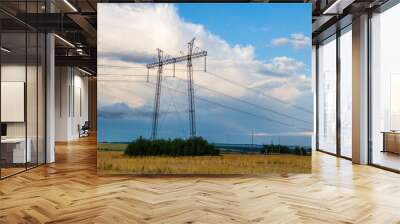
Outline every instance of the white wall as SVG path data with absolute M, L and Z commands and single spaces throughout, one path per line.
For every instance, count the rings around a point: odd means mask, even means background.
M 78 125 L 83 125 L 85 121 L 88 121 L 88 78 L 81 72 L 75 68 L 69 67 L 56 67 L 56 79 L 55 86 L 56 84 L 55 99 L 55 121 L 56 125 L 55 138 L 56 141 L 69 141 L 79 138 Z
M 31 150 L 32 159 L 31 161 L 36 162 L 37 157 L 39 159 L 38 163 L 44 163 L 44 150 L 45 145 L 44 138 L 45 133 L 44 128 L 45 124 L 44 115 L 44 83 L 43 81 L 44 75 L 41 71 L 41 67 L 15 63 L 13 64 L 3 64 L 1 67 L 2 82 L 22 82 L 26 84 L 26 107 L 24 102 L 22 102 L 23 105 L 17 109 L 4 106 L 1 108 L 2 114 L 7 113 L 22 113 L 22 120 L 15 122 L 5 122 L 7 125 L 7 137 L 10 138 L 28 138 Z M 19 94 L 24 94 L 25 89 L 20 90 Z M 2 99 L 9 98 L 7 95 L 2 95 Z M 3 88 L 2 90 L 2 94 L 7 94 Z M 26 121 L 24 116 L 26 111 Z M 11 111 L 13 110 L 21 110 L 19 111 Z
M 25 65 L 26 64 L 22 65 L 13 64 L 15 65 L 8 64 L 10 65 L 2 65 L 1 68 L 1 81 L 12 81 L 25 82 L 26 69 Z M 7 122 L 7 137 L 25 137 L 25 122 Z M 1 110 L 7 110 L 7 108 L 1 108 Z
M 24 116 L 25 100 L 25 82 L 9 82 L 1 81 L 1 108 L 5 108 L 1 110 L 1 122 L 24 122 L 25 120 Z M 36 104 L 35 107 L 36 109 Z
M 5 64 L 1 66 L 1 82 L 22 82 L 26 83 L 26 71 L 29 75 L 32 74 L 36 74 L 36 67 L 32 66 L 28 66 L 15 64 Z M 25 122 L 7 122 L 7 133 L 8 137 L 25 137 Z M 27 88 L 27 105 L 36 108 L 36 88 Z M 29 123 L 28 126 L 28 138 L 30 133 L 30 128 L 36 130 L 36 113 L 31 113 L 31 110 L 28 110 L 29 113 L 27 114 L 28 122 L 34 121 L 34 124 Z M 33 85 L 36 86 L 36 80 L 29 80 L 29 85 Z M 34 105 L 28 105 L 32 102 L 34 102 Z M 1 108 L 1 110 L 7 110 L 7 108 Z M 30 77 L 28 75 L 28 80 Z
M 82 76 L 82 73 L 76 74 L 77 69 L 76 71 L 75 69 L 74 84 L 74 96 L 72 96 L 74 99 L 74 108 L 72 108 L 72 112 L 74 112 L 72 117 L 71 124 L 72 127 L 71 134 L 75 138 L 79 137 L 79 133 L 77 127 L 79 123 L 81 126 L 86 122 L 84 121 L 88 121 L 88 77 L 86 76 Z
M 69 104 L 69 97 L 68 95 L 70 82 L 69 68 L 65 67 L 56 67 L 55 70 L 55 114 L 54 112 L 55 118 L 55 141 L 67 141 L 68 139 L 69 126 L 68 124 L 69 110 L 68 112 Z

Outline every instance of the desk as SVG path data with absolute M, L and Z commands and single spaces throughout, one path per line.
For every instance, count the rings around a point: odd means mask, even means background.
M 27 141 L 28 143 L 25 152 L 25 138 L 4 138 L 6 139 L 1 139 L 2 155 L 2 159 L 3 159 L 8 163 L 18 164 L 21 163 L 31 162 L 31 139 L 28 138 Z
M 383 134 L 383 151 L 381 152 L 390 152 L 398 154 L 400 154 L 400 132 L 394 132 L 391 131 L 387 132 L 382 132 Z

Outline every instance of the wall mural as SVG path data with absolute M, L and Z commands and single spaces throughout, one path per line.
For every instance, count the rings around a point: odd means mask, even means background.
M 278 173 L 311 173 L 311 137 L 313 130 L 313 94 L 311 86 L 311 4 L 228 4 L 174 4 L 100 3 L 98 7 L 98 138 L 97 166 L 99 174 L 255 174 Z

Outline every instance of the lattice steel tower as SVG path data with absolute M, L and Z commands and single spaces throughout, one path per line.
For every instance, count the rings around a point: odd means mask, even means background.
M 201 51 L 194 47 L 194 43 L 195 37 L 188 43 L 188 51 L 187 55 L 176 57 L 165 57 L 164 53 L 161 49 L 157 49 L 158 60 L 145 66 L 149 69 L 154 68 L 158 68 L 154 102 L 154 106 L 153 121 L 151 137 L 153 140 L 157 138 L 157 134 L 159 111 L 160 106 L 161 88 L 163 68 L 163 65 L 174 64 L 174 69 L 173 74 L 175 74 L 175 63 L 180 62 L 187 61 L 187 77 L 188 81 L 187 86 L 189 110 L 188 108 L 189 116 L 190 132 L 190 136 L 196 136 L 196 130 L 195 107 L 195 99 L 193 74 L 193 70 L 192 59 L 204 57 L 204 70 L 206 70 L 206 61 L 207 51 Z M 149 80 L 149 71 L 147 72 L 148 76 L 147 80 Z

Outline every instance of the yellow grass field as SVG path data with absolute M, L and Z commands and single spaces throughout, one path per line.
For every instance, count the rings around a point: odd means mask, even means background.
M 279 173 L 311 173 L 311 156 L 281 155 L 242 154 L 224 154 L 220 156 L 206 156 L 184 157 L 163 157 L 159 156 L 141 157 L 132 157 L 126 156 L 120 151 L 105 151 L 99 150 L 97 153 L 97 166 L 99 174 L 256 174 Z

